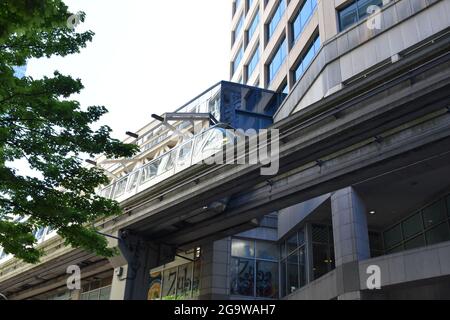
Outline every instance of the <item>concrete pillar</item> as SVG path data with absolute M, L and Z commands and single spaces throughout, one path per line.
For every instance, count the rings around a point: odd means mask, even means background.
M 147 300 L 148 291 L 150 282 L 150 270 L 158 266 L 159 258 L 160 257 L 159 246 L 155 245 L 144 240 L 142 237 L 134 235 L 126 235 L 122 234 L 117 241 L 117 247 L 120 251 L 120 254 L 109 259 L 114 269 L 114 273 L 113 277 L 110 300 Z
M 202 256 L 200 290 L 199 300 L 208 300 L 229 299 L 228 293 L 229 291 L 229 286 L 228 269 L 231 244 L 231 239 L 227 238 L 204 245 L 202 245 Z
M 335 260 L 337 279 L 338 299 L 360 299 L 359 261 L 370 258 L 370 250 L 365 206 L 362 200 L 352 187 L 348 187 L 332 194 L 331 199 Z

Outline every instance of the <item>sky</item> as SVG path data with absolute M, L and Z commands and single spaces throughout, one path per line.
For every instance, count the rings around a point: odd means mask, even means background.
M 45 75 L 51 76 L 55 70 L 81 79 L 85 88 L 80 94 L 70 97 L 79 101 L 83 108 L 92 105 L 105 105 L 110 112 L 101 119 L 100 124 L 108 124 L 113 130 L 113 137 L 121 139 L 126 137 L 124 131 L 136 131 L 151 121 L 151 113 L 160 114 L 173 111 L 218 81 L 229 79 L 230 32 L 232 0 L 167 0 L 161 1 L 141 0 L 65 0 L 71 12 L 85 11 L 86 19 L 84 23 L 76 27 L 77 31 L 91 30 L 95 32 L 94 40 L 79 54 L 63 57 L 56 57 L 30 60 L 28 64 L 27 75 L 37 79 Z

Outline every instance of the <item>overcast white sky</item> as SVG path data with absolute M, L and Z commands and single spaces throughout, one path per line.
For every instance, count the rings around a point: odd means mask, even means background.
M 85 11 L 87 16 L 85 23 L 79 26 L 77 30 L 89 29 L 95 32 L 94 40 L 80 54 L 59 58 L 33 60 L 29 62 L 27 74 L 36 78 L 51 74 L 56 70 L 82 80 L 85 88 L 79 96 L 74 96 L 84 108 L 90 105 L 105 105 L 109 110 L 100 123 L 109 125 L 114 131 L 113 136 L 117 138 L 125 138 L 124 132 L 139 129 L 151 120 L 150 115 L 154 113 L 160 114 L 174 110 L 213 84 L 221 80 L 228 80 L 230 44 L 231 0 L 167 0 L 161 1 L 141 0 L 65 0 L 72 12 Z

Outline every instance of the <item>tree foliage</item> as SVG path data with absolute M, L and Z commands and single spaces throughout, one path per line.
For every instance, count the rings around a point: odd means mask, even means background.
M 91 41 L 94 34 L 90 31 L 78 33 L 67 26 L 67 19 L 72 15 L 62 0 L 1 0 L 0 5 L 0 245 L 6 251 L 27 262 L 36 263 L 42 254 L 35 246 L 34 232 L 40 228 L 47 226 L 57 231 L 71 246 L 84 248 L 99 255 L 110 256 L 114 252 L 107 248 L 107 240 L 92 227 L 94 221 L 103 216 L 120 214 L 119 203 L 97 196 L 93 190 L 100 185 L 109 183 L 101 169 L 84 167 L 82 158 L 86 155 L 93 157 L 102 153 L 111 158 L 130 157 L 136 152 L 136 146 L 124 144 L 110 137 L 111 129 L 105 125 L 94 131 L 91 127 L 108 110 L 102 106 L 93 106 L 83 109 L 77 101 L 70 99 L 71 95 L 79 93 L 83 88 L 81 81 L 55 71 L 53 76 L 36 79 L 29 77 L 18 78 L 14 76 L 14 66 L 25 65 L 29 59 L 76 54 Z M 39 175 L 23 176 L 14 167 L 18 160 L 25 161 Z M 24 222 L 16 221 L 18 216 L 30 218 Z M 80 20 L 84 21 L 83 13 Z

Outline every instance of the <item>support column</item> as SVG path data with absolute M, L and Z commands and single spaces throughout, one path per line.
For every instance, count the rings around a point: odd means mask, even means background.
M 159 246 L 148 242 L 140 236 L 127 234 L 122 232 L 117 241 L 117 247 L 120 251 L 119 255 L 109 259 L 114 269 L 110 300 L 147 300 L 148 291 L 150 282 L 150 270 L 158 266 L 158 262 L 160 254 L 159 250 Z
M 337 279 L 338 299 L 342 300 L 353 299 L 361 299 L 360 287 L 359 262 L 370 258 L 370 249 L 365 205 L 353 187 L 348 187 L 332 194 L 331 199 L 333 231 L 335 256 L 336 273 Z
M 230 237 L 222 240 L 212 242 L 202 246 L 202 260 L 200 288 L 200 292 L 199 299 L 204 300 L 218 300 L 229 299 L 228 293 L 229 289 L 228 269 L 231 243 Z

